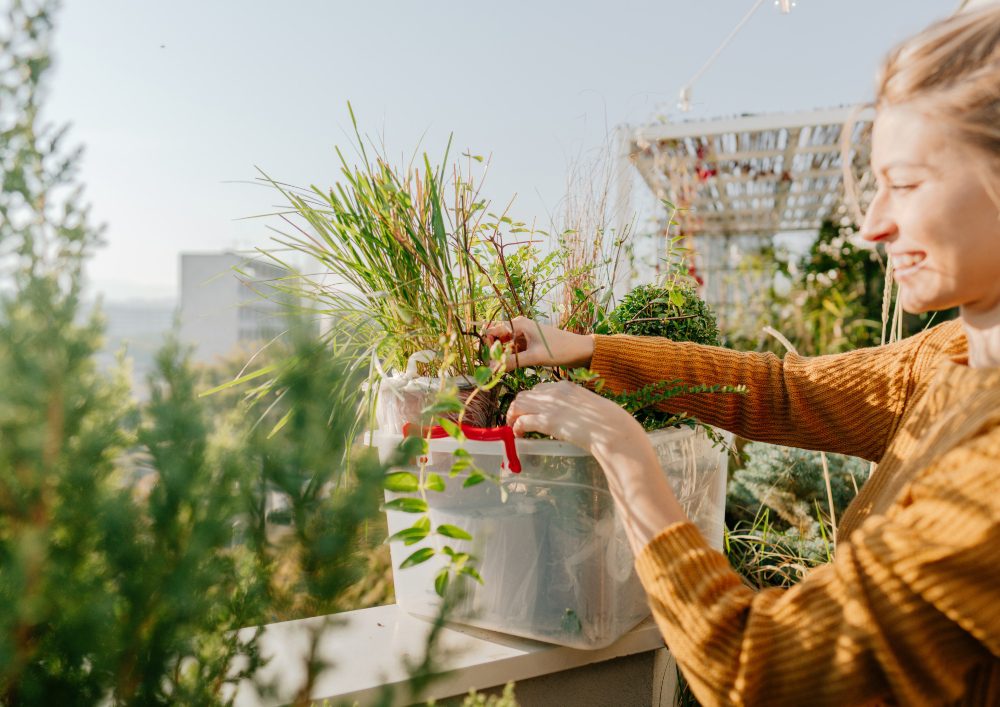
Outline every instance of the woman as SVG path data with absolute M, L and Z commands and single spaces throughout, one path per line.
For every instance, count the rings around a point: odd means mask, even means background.
M 591 366 L 616 392 L 670 377 L 689 383 L 746 384 L 748 396 L 678 397 L 665 406 L 755 440 L 856 455 L 880 463 L 841 521 L 835 560 L 810 572 L 795 588 L 752 592 L 708 544 L 681 511 L 641 427 L 614 403 L 567 382 L 541 385 L 518 396 L 508 414 L 515 433 L 542 432 L 586 448 L 600 461 L 624 520 L 640 577 L 665 640 L 703 704 L 1000 704 L 1000 7 L 943 20 L 902 45 L 887 58 L 878 86 L 871 161 L 878 188 L 861 230 L 864 239 L 883 245 L 895 264 L 902 306 L 913 313 L 959 306 L 962 317 L 896 344 L 815 359 L 747 353 L 657 339 L 573 335 L 523 319 L 488 330 L 493 339 L 518 342 L 517 365 Z

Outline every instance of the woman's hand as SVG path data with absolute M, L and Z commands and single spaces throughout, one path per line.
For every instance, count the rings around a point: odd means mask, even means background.
M 648 444 L 643 428 L 629 413 L 615 403 L 571 382 L 563 381 L 552 383 L 542 383 L 530 390 L 519 393 L 510 406 L 507 415 L 507 424 L 511 426 L 516 436 L 521 437 L 528 432 L 539 432 L 574 444 L 598 457 L 618 447 L 628 447 L 640 440 Z
M 543 433 L 574 444 L 590 452 L 599 462 L 607 477 L 609 490 L 617 505 L 633 552 L 637 554 L 666 526 L 687 519 L 664 474 L 649 438 L 636 420 L 617 404 L 573 383 L 564 381 L 556 383 L 543 383 L 530 390 L 519 393 L 509 408 L 507 421 L 518 437 L 530 431 Z
M 500 322 L 487 326 L 483 333 L 487 344 L 499 341 L 507 347 L 508 353 L 506 366 L 507 370 L 528 366 L 550 366 L 583 367 L 589 366 L 594 350 L 594 341 L 591 336 L 574 334 L 554 327 L 538 323 L 525 317 L 518 317 L 509 322 Z

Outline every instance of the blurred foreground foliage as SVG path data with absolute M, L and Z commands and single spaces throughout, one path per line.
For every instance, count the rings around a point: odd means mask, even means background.
M 326 614 L 339 610 L 366 568 L 357 551 L 366 526 L 378 513 L 384 467 L 373 456 L 357 451 L 350 458 L 351 477 L 344 472 L 356 410 L 350 402 L 358 383 L 321 345 L 305 340 L 295 346 L 294 362 L 277 379 L 290 416 L 278 434 L 232 417 L 215 426 L 196 394 L 196 375 L 176 344 L 161 351 L 149 405 L 135 408 L 123 380 L 98 374 L 93 357 L 101 339 L 99 323 L 76 324 L 76 300 L 44 276 L 2 300 L 0 335 L 0 597 L 0 696 L 5 704 L 91 704 L 110 696 L 112 704 L 208 704 L 224 701 L 227 685 L 256 672 L 256 636 L 235 635 L 234 630 L 284 618 L 293 610 Z M 277 538 L 266 519 L 269 499 L 276 493 L 287 499 L 290 518 L 284 534 Z M 292 558 L 296 568 L 289 578 L 279 572 Z
M 358 582 L 374 561 L 364 540 L 379 521 L 382 480 L 388 465 L 402 462 L 402 456 L 381 461 L 368 450 L 354 448 L 361 383 L 350 351 L 335 352 L 313 338 L 292 333 L 283 368 L 275 374 L 266 412 L 223 407 L 199 396 L 199 375 L 178 343 L 169 341 L 159 353 L 147 404 L 134 402 L 124 370 L 103 374 L 95 361 L 104 329 L 99 315 L 83 316 L 83 267 L 100 240 L 100 230 L 92 225 L 75 176 L 80 151 L 64 148 L 65 129 L 44 124 L 39 117 L 56 1 L 8 0 L 0 11 L 0 163 L 4 175 L 0 191 L 0 606 L 0 703 L 7 705 L 206 705 L 231 703 L 237 683 L 266 697 L 274 688 L 261 682 L 260 631 L 241 629 L 304 613 L 330 613 L 355 604 L 366 594 Z M 325 665 L 310 659 L 299 703 L 307 702 L 307 688 Z M 278 533 L 268 519 L 278 498 L 286 520 Z

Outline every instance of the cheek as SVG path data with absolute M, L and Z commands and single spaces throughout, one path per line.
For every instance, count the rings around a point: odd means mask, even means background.
M 945 190 L 937 200 L 932 198 L 928 206 L 928 210 L 933 208 L 936 200 L 938 214 L 935 226 L 941 230 L 941 237 L 955 239 L 956 244 L 971 251 L 972 256 L 990 259 L 995 256 L 1000 248 L 1000 211 L 988 192 L 978 180 L 966 178 L 963 184 L 953 184 L 951 189 Z

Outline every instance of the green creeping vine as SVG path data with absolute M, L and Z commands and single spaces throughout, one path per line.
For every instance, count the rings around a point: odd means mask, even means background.
M 684 424 L 693 426 L 701 424 L 684 413 L 669 413 L 654 408 L 659 405 L 679 395 L 710 393 L 747 394 L 747 387 L 742 385 L 685 385 L 677 379 L 661 381 L 649 384 L 635 391 L 624 391 L 620 393 L 613 393 L 605 388 L 605 381 L 597 373 L 585 368 L 578 368 L 569 373 L 570 380 L 589 387 L 598 394 L 617 403 L 639 421 L 647 431 L 651 431 Z M 701 425 L 709 434 L 713 441 L 718 441 L 713 429 L 707 425 Z
M 473 541 L 473 536 L 466 530 L 451 524 L 433 526 L 429 513 L 428 492 L 446 492 L 446 483 L 440 474 L 427 470 L 429 447 L 428 439 L 411 437 L 403 441 L 403 450 L 409 459 L 417 458 L 417 473 L 407 469 L 395 468 L 386 475 L 382 486 L 389 492 L 417 495 L 397 498 L 385 503 L 384 509 L 410 513 L 418 516 L 412 525 L 390 536 L 386 542 L 402 541 L 406 547 L 416 545 L 435 535 L 462 541 Z M 454 388 L 443 387 L 423 412 L 444 429 L 448 436 L 462 445 L 467 440 L 461 429 L 461 420 L 472 399 L 477 395 L 487 393 L 499 384 L 504 376 L 504 351 L 498 343 L 489 349 L 491 365 L 477 368 L 474 375 L 476 389 L 463 403 Z M 400 565 L 400 570 L 422 564 L 437 555 L 447 556 L 447 563 L 435 576 L 434 586 L 437 594 L 443 598 L 455 578 L 468 577 L 481 584 L 483 580 L 475 566 L 476 558 L 469 553 L 457 551 L 447 544 L 439 550 L 426 546 L 416 549 Z M 477 467 L 471 454 L 460 445 L 453 453 L 453 461 L 447 476 L 453 480 L 461 474 L 466 475 L 461 487 L 468 488 L 488 480 L 499 485 L 499 478 Z M 454 421 L 447 415 L 458 415 Z

